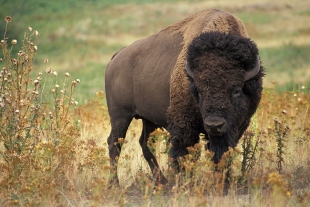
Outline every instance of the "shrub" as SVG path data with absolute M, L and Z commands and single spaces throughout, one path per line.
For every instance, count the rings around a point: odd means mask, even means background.
M 25 33 L 21 48 L 16 56 L 12 54 L 13 48 L 16 47 L 18 41 L 14 39 L 10 40 L 6 35 L 5 29 L 4 39 L 0 41 L 3 56 L 0 60 L 0 65 L 2 69 L 0 73 L 0 170 L 0 197 L 4 199 L 3 204 L 7 205 L 15 203 L 21 205 L 39 205 L 50 197 L 59 200 L 62 195 L 61 190 L 70 188 L 66 173 L 70 171 L 74 163 L 76 138 L 80 135 L 77 128 L 71 124 L 70 115 L 70 108 L 78 104 L 73 98 L 75 88 L 80 80 L 70 80 L 70 74 L 66 73 L 64 77 L 63 84 L 54 83 L 53 78 L 59 74 L 48 67 L 45 73 L 39 72 L 36 78 L 32 80 L 33 72 L 33 62 L 38 49 L 39 32 L 29 27 L 27 32 Z M 13 18 L 5 17 L 6 28 Z M 55 84 L 51 90 L 47 89 L 48 85 Z M 44 59 L 44 64 L 48 64 L 48 59 Z

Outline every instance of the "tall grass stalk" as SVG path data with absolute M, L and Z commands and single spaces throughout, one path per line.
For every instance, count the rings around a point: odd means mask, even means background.
M 285 142 L 287 142 L 286 138 L 288 135 L 290 128 L 279 121 L 278 118 L 275 118 L 274 120 L 275 128 L 275 132 L 277 147 L 277 155 L 276 153 L 277 161 L 276 159 L 277 166 L 277 170 L 279 174 L 281 174 L 283 169 L 284 160 L 285 148 Z
M 4 33 L 4 37 L 0 44 L 3 57 L 0 58 L 0 64 L 1 68 L 0 75 L 0 167 L 1 171 L 0 186 L 0 198 L 6 198 L 3 204 L 7 205 L 15 203 L 21 205 L 36 205 L 38 204 L 35 198 L 42 196 L 50 197 L 43 193 L 50 190 L 50 196 L 61 195 L 61 190 L 56 191 L 53 187 L 57 182 L 66 180 L 64 168 L 70 167 L 74 158 L 74 151 L 70 148 L 74 145 L 75 139 L 79 134 L 78 130 L 74 127 L 69 125 L 71 118 L 69 114 L 70 108 L 77 104 L 72 97 L 76 86 L 79 80 L 73 80 L 69 83 L 70 74 L 65 73 L 65 79 L 63 83 L 63 88 L 60 90 L 57 82 L 54 88 L 50 90 L 46 90 L 45 83 L 56 77 L 58 73 L 48 68 L 45 76 L 40 71 L 35 79 L 31 78 L 36 76 L 33 73 L 33 63 L 38 50 L 39 32 L 34 30 L 30 26 L 24 35 L 19 52 L 15 56 L 13 48 L 17 46 L 18 41 L 14 39 L 10 40 L 6 35 L 8 26 L 12 19 L 8 15 L 5 19 L 6 23 L 6 28 Z M 54 100 L 53 104 L 48 103 L 49 100 Z M 44 63 L 48 64 L 48 59 L 45 59 Z M 53 96 L 53 99 L 48 97 Z

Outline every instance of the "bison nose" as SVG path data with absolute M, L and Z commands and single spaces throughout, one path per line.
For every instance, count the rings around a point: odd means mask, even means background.
M 204 121 L 205 128 L 207 132 L 208 133 L 214 136 L 222 136 L 225 132 L 226 134 L 227 128 L 227 123 L 225 119 L 221 117 L 215 116 L 209 116 L 205 118 Z

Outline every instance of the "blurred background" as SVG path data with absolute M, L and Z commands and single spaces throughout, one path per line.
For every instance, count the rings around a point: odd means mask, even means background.
M 171 24 L 179 21 L 192 14 L 204 9 L 216 8 L 233 13 L 243 21 L 251 38 L 256 42 L 260 50 L 260 56 L 266 68 L 266 77 L 264 81 L 265 88 L 274 88 L 279 91 L 288 91 L 303 88 L 306 92 L 310 85 L 310 1 L 302 0 L 278 0 L 268 1 L 258 0 L 254 1 L 248 0 L 229 1 L 203 0 L 89 0 L 56 0 L 52 1 L 36 0 L 0 0 L 0 34 L 4 34 L 5 26 L 4 16 L 12 16 L 12 21 L 8 26 L 7 36 L 10 40 L 17 39 L 18 43 L 13 49 L 15 55 L 21 46 L 24 33 L 28 31 L 28 25 L 39 32 L 38 51 L 35 61 L 34 70 L 43 71 L 48 67 L 61 73 L 70 72 L 73 78 L 81 79 L 81 84 L 77 89 L 75 97 L 82 104 L 95 95 L 97 91 L 104 91 L 104 75 L 105 69 L 112 55 L 120 49 L 136 40 L 150 35 L 157 32 Z M 49 59 L 48 65 L 42 65 L 45 58 Z

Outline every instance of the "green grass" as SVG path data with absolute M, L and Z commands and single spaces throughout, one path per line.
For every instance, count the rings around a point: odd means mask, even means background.
M 310 93 L 309 89 L 310 87 L 310 81 L 306 81 L 302 83 L 298 83 L 297 81 L 292 81 L 290 82 L 289 82 L 284 85 L 277 85 L 275 86 L 275 90 L 280 92 L 282 93 L 290 91 L 291 92 L 297 91 L 301 91 L 305 93 Z M 305 88 L 305 90 L 301 89 L 304 88 Z
M 176 22 L 197 11 L 207 7 L 198 6 L 205 1 L 157 0 L 122 0 L 110 1 L 106 0 L 80 1 L 71 0 L 63 1 L 52 1 L 34 0 L 22 1 L 14 0 L 8 1 L 0 0 L 0 19 L 8 15 L 12 16 L 13 20 L 9 25 L 7 36 L 11 39 L 17 39 L 18 43 L 13 49 L 13 53 L 17 53 L 25 30 L 30 26 L 41 34 L 38 49 L 38 53 L 34 62 L 36 70 L 45 70 L 42 65 L 44 59 L 48 58 L 53 69 L 63 73 L 70 72 L 74 76 L 79 76 L 82 82 L 79 91 L 79 96 L 82 102 L 93 96 L 96 90 L 103 90 L 104 82 L 103 78 L 104 70 L 112 55 L 121 48 L 136 40 L 157 32 L 169 25 Z M 261 41 L 266 42 L 288 37 L 292 38 L 308 34 L 310 30 L 307 26 L 293 30 L 286 31 L 287 25 L 279 28 L 279 23 L 286 17 L 289 23 L 291 18 L 302 16 L 305 20 L 310 17 L 309 9 L 303 8 L 298 10 L 288 9 L 286 5 L 278 8 L 286 10 L 287 15 L 266 9 L 257 8 L 253 10 L 251 6 L 241 8 L 228 3 L 217 7 L 234 13 L 243 21 L 254 40 L 258 39 Z M 298 45 L 293 43 L 285 44 L 274 47 L 260 48 L 262 60 L 267 69 L 267 79 L 269 74 L 273 75 L 280 72 L 289 73 L 292 78 L 285 81 L 289 87 L 283 84 L 279 87 L 290 88 L 299 79 L 299 75 L 294 72 L 306 69 L 310 61 L 307 57 L 310 51 L 310 44 Z M 4 31 L 5 22 L 0 20 L 0 32 Z M 189 6 L 193 11 L 184 10 L 184 4 Z
M 288 91 L 293 91 L 300 88 L 302 85 L 309 89 L 310 81 L 305 78 L 307 74 L 307 68 L 309 67 L 310 61 L 309 57 L 310 51 L 310 45 L 299 46 L 291 44 L 286 44 L 281 47 L 277 48 L 264 48 L 260 50 L 260 55 L 263 62 L 266 67 L 266 77 L 270 76 L 273 77 L 281 77 L 282 74 L 287 74 L 288 78 L 284 84 L 276 85 L 276 90 L 283 92 Z M 275 79 L 270 81 L 278 82 L 282 80 Z
M 269 14 L 265 12 L 261 11 L 257 11 L 253 12 L 246 12 L 236 13 L 237 16 L 242 20 L 245 25 L 249 24 L 254 25 L 264 24 L 268 24 L 272 23 L 272 22 L 277 20 L 278 16 L 277 14 Z
M 309 16 L 310 14 L 310 8 L 309 10 L 299 11 L 301 12 L 296 12 L 296 14 L 300 15 Z
M 79 78 L 80 80 L 81 78 L 81 82 L 77 89 L 75 97 L 76 97 L 76 100 L 83 104 L 83 101 L 85 104 L 85 98 L 88 99 L 92 98 L 98 91 L 104 91 L 104 76 L 106 65 L 101 64 L 97 63 L 89 63 L 85 69 L 84 71 L 83 69 L 76 71 L 72 71 L 72 77 L 75 79 Z M 87 81 L 87 80 L 91 80 L 92 81 Z
M 305 68 L 310 65 L 310 60 L 309 56 L 310 52 L 310 45 L 297 46 L 290 43 L 278 48 L 265 48 L 260 50 L 260 55 L 265 65 L 267 65 L 269 70 L 273 72 L 289 72 L 287 73 L 293 72 L 298 69 Z

